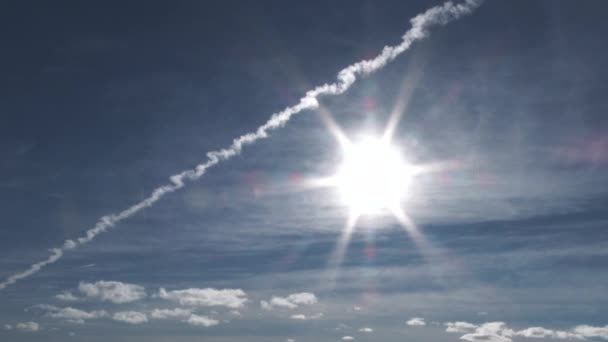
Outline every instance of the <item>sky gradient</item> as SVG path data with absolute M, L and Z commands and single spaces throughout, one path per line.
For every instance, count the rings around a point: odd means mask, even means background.
M 608 120 L 605 82 L 608 64 L 603 1 L 496 1 L 486 2 L 471 14 L 429 31 L 429 35 L 380 70 L 361 77 L 344 93 L 324 97 L 271 134 L 153 203 L 34 274 L 0 290 L 0 338 L 15 341 L 200 341 L 445 341 L 608 340 L 607 277 Z M 437 1 L 337 1 L 330 4 L 270 1 L 261 4 L 235 1 L 122 3 L 111 1 L 95 4 L 67 1 L 58 4 L 8 2 L 0 13 L 5 48 L 0 60 L 2 90 L 0 137 L 0 201 L 4 217 L 0 234 L 0 277 L 3 281 L 47 257 L 49 249 L 83 236 L 102 216 L 119 212 L 143 200 L 172 176 L 207 161 L 207 152 L 228 147 L 234 139 L 263 125 L 271 115 L 297 103 L 315 86 L 336 82 L 336 74 L 348 65 L 377 56 L 386 45 L 396 46 L 411 27 L 410 19 L 441 3 Z M 336 173 L 342 150 L 326 120 L 330 116 L 350 139 L 382 134 L 393 112 L 401 114 L 392 140 L 409 163 L 434 167 L 412 180 L 403 209 L 416 224 L 424 241 L 415 240 L 391 214 L 360 217 L 340 265 L 331 263 L 349 212 L 335 188 L 309 187 L 310 181 Z

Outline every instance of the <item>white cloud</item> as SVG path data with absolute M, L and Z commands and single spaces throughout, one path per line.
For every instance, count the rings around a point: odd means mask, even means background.
M 365 327 L 358 330 L 361 332 L 369 333 L 373 332 L 373 329 L 368 327 Z
M 74 323 L 82 324 L 85 320 L 102 318 L 108 316 L 107 312 L 103 310 L 93 311 L 89 312 L 74 308 L 70 307 L 66 307 L 62 308 L 50 305 L 36 305 L 35 307 L 48 311 L 45 316 L 52 318 L 59 319 L 63 319 L 69 322 Z
M 55 298 L 59 300 L 66 301 L 75 301 L 79 299 L 69 291 L 63 291 L 65 292 L 56 295 Z
M 4 327 L 5 330 L 12 330 L 13 328 L 13 326 L 9 324 L 5 324 Z
M 319 313 L 315 314 L 307 316 L 303 314 L 295 314 L 290 316 L 289 318 L 295 320 L 310 320 L 319 319 L 323 317 L 323 313 Z
M 286 341 L 287 342 L 295 342 L 296 340 L 291 338 L 287 338 Z
M 226 289 L 202 288 L 192 288 L 181 290 L 167 291 L 163 288 L 160 288 L 158 295 L 159 298 L 175 301 L 182 305 L 199 306 L 221 306 L 235 309 L 243 307 L 247 300 L 246 293 L 240 289 Z
M 79 291 L 88 297 L 119 304 L 122 303 L 132 302 L 146 297 L 145 287 L 133 284 L 124 283 L 116 281 L 98 281 L 94 283 L 79 282 Z
M 466 341 L 475 342 L 510 342 L 512 341 L 511 337 L 516 333 L 511 329 L 507 328 L 504 322 L 489 322 L 477 327 L 474 332 L 465 334 L 459 338 Z
M 141 312 L 133 311 L 121 311 L 123 312 L 118 312 L 113 315 L 112 318 L 113 320 L 118 321 L 124 322 L 130 324 L 140 324 L 148 322 L 148 319 L 146 314 Z
M 363 309 L 359 306 L 354 306 L 353 309 L 355 311 L 360 311 Z
M 343 335 L 342 340 L 354 340 L 354 337 L 350 336 L 344 336 Z
M 606 340 L 608 340 L 608 325 L 607 325 L 603 327 L 595 327 L 587 325 L 581 325 L 577 326 L 573 329 L 574 333 L 579 335 L 583 337 L 597 337 Z
M 426 324 L 426 323 L 424 319 L 425 318 L 415 317 L 407 321 L 406 324 L 410 326 L 425 326 Z
M 192 314 L 188 319 L 183 322 L 185 322 L 191 325 L 209 327 L 214 326 L 219 324 L 219 321 L 215 319 L 205 316 Z
M 478 325 L 466 322 L 448 322 L 443 325 L 447 326 L 446 332 L 455 333 L 465 333 L 459 338 L 463 340 L 475 342 L 479 341 L 490 342 L 510 342 L 514 336 L 539 339 L 543 338 L 577 340 L 583 340 L 587 337 L 601 337 L 601 328 L 585 326 L 578 327 L 586 327 L 579 330 L 575 328 L 570 331 L 566 331 L 554 330 L 541 327 L 530 327 L 522 330 L 516 331 L 507 327 L 504 322 L 491 322 Z M 588 335 L 582 333 L 586 328 Z M 604 338 L 608 339 L 607 333 Z M 608 325 L 605 332 L 608 332 Z
M 187 317 L 192 314 L 191 310 L 179 308 L 174 308 L 176 309 L 153 309 L 150 314 L 150 317 L 156 319 L 172 319 L 183 318 Z
M 35 332 L 39 330 L 40 328 L 39 324 L 35 322 L 30 321 L 28 322 L 24 322 L 16 324 L 15 328 L 20 331 L 27 332 Z
M 260 302 L 262 308 L 268 310 L 275 308 L 282 308 L 293 309 L 297 308 L 301 305 L 309 305 L 316 304 L 318 300 L 315 294 L 307 292 L 303 292 L 301 293 L 295 293 L 290 295 L 286 297 L 278 297 L 276 296 L 272 297 L 270 301 L 264 301 L 264 300 Z
M 532 327 L 522 330 L 516 332 L 515 335 L 530 338 L 542 338 L 565 339 L 582 339 L 582 336 L 568 332 L 564 331 L 559 331 L 548 329 L 541 327 Z
M 446 328 L 446 332 L 453 333 L 468 333 L 474 331 L 478 326 L 474 324 L 466 322 L 461 321 L 458 321 L 454 322 L 449 322 L 445 323 Z

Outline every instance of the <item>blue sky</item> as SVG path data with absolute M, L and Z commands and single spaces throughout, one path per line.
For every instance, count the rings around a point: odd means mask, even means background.
M 605 80 L 608 67 L 606 4 L 601 1 L 495 1 L 443 26 L 433 26 L 428 35 L 384 67 L 358 79 L 345 93 L 318 98 L 319 107 L 304 110 L 235 156 L 213 166 L 202 175 L 98 235 L 90 242 L 66 249 L 58 261 L 0 290 L 0 338 L 15 341 L 200 341 L 380 341 L 447 341 L 608 340 L 607 277 L 608 122 Z M 356 1 L 331 2 L 208 2 L 84 3 L 80 1 L 7 3 L 0 12 L 4 48 L 1 56 L 0 195 L 0 280 L 4 281 L 50 256 L 48 250 L 85 235 L 103 216 L 120 212 L 145 199 L 172 176 L 207 161 L 206 152 L 228 147 L 240 135 L 257 130 L 272 114 L 294 105 L 313 87 L 335 81 L 338 71 L 361 60 L 374 58 L 386 46 L 399 44 L 413 17 L 443 3 L 436 1 Z M 329 114 L 351 140 L 382 134 L 393 111 L 406 99 L 392 142 L 411 164 L 439 166 L 412 179 L 402 208 L 416 224 L 425 243 L 415 240 L 391 214 L 361 216 L 340 265 L 331 264 L 350 211 L 335 188 L 305 186 L 308 181 L 336 173 L 342 157 L 341 147 L 322 117 Z

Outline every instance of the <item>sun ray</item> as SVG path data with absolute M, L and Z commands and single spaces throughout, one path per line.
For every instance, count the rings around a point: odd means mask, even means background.
M 423 68 L 418 65 L 421 58 L 415 58 L 410 65 L 407 71 L 412 70 L 408 72 L 405 77 L 400 88 L 399 96 L 396 101 L 389 118 L 382 139 L 385 142 L 390 143 L 397 127 L 409 104 L 411 97 L 422 74 Z
M 330 257 L 328 265 L 328 268 L 330 272 L 330 285 L 333 287 L 338 277 L 340 268 L 344 259 L 345 254 L 353 234 L 355 227 L 360 216 L 360 212 L 350 211 L 345 225 Z

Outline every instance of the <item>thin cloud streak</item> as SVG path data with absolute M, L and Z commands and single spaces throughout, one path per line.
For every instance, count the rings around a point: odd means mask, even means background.
M 272 115 L 269 120 L 255 131 L 243 135 L 235 139 L 229 147 L 207 153 L 207 161 L 198 165 L 193 169 L 170 176 L 171 183 L 157 188 L 145 199 L 120 212 L 101 217 L 94 227 L 88 230 L 85 235 L 74 240 L 66 240 L 61 247 L 49 249 L 50 255 L 44 260 L 34 264 L 24 271 L 11 275 L 4 281 L 0 283 L 0 290 L 36 273 L 46 266 L 56 262 L 68 251 L 90 242 L 98 235 L 107 231 L 118 223 L 130 217 L 143 209 L 151 206 L 167 194 L 178 190 L 185 186 L 185 181 L 195 181 L 204 175 L 208 169 L 221 162 L 229 159 L 239 154 L 244 146 L 252 144 L 258 140 L 268 138 L 269 132 L 281 128 L 296 114 L 305 110 L 319 108 L 318 97 L 339 95 L 347 91 L 356 81 L 358 76 L 365 76 L 381 69 L 404 52 L 409 49 L 412 43 L 427 37 L 430 28 L 436 25 L 444 25 L 462 16 L 472 13 L 484 0 L 467 0 L 459 5 L 449 2 L 432 8 L 410 20 L 412 27 L 403 35 L 401 44 L 393 46 L 386 46 L 379 55 L 372 59 L 360 61 L 341 70 L 337 75 L 337 82 L 318 86 L 307 92 L 298 103 Z

